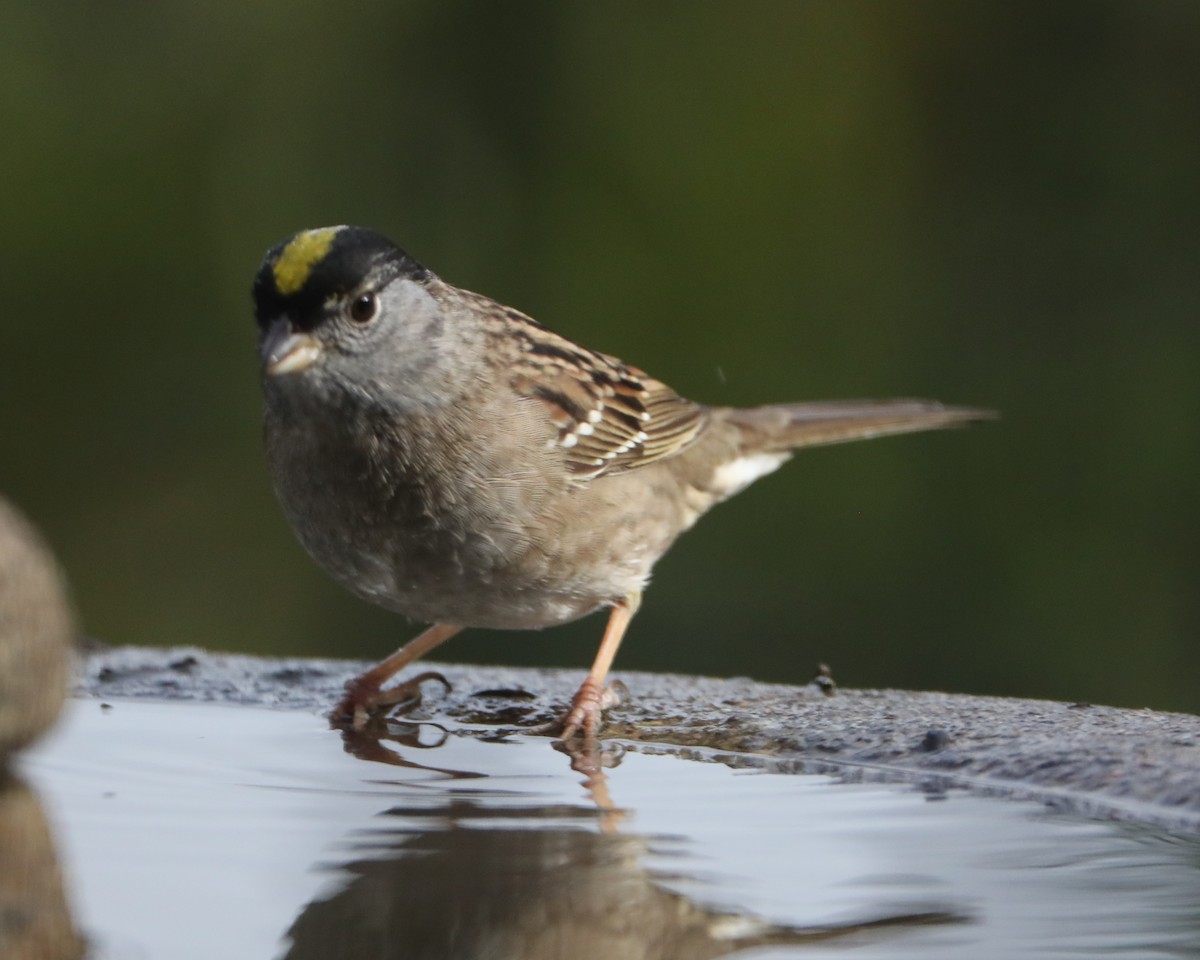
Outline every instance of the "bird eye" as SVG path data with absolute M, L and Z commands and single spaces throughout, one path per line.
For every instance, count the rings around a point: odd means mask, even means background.
M 358 323 L 366 323 L 374 319 L 378 311 L 379 305 L 377 296 L 373 293 L 365 293 L 353 300 L 348 307 L 349 318 Z

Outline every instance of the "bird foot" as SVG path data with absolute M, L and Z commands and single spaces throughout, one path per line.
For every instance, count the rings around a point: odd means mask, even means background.
M 452 686 L 440 672 L 426 671 L 399 684 L 383 689 L 368 675 L 357 677 L 346 684 L 344 697 L 329 715 L 330 725 L 337 729 L 362 731 L 376 717 L 393 712 L 393 708 L 404 707 L 410 709 L 421 703 L 421 684 L 432 679 L 442 684 L 446 692 L 451 692 Z
M 594 681 L 589 678 L 581 686 L 572 699 L 571 707 L 563 717 L 531 729 L 532 733 L 555 736 L 564 741 L 580 738 L 584 740 L 595 740 L 602 725 L 603 711 L 620 703 L 628 691 L 623 683 L 615 681 L 602 688 Z

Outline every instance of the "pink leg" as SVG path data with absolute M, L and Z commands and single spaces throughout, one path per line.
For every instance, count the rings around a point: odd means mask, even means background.
M 605 703 L 605 682 L 610 668 L 628 626 L 640 603 L 640 594 L 633 594 L 613 606 L 601 644 L 591 670 L 572 700 L 571 708 L 562 721 L 561 739 L 568 740 L 581 731 L 585 738 L 594 738 L 599 728 Z
M 403 701 L 417 692 L 413 685 L 430 678 L 431 674 L 423 674 L 406 684 L 384 690 L 382 685 L 402 669 L 461 631 L 462 627 L 450 624 L 434 624 L 374 667 L 349 682 L 346 686 L 346 695 L 330 715 L 331 724 L 341 728 L 348 724 L 355 730 L 365 726 L 371 714 L 382 707 L 387 707 Z

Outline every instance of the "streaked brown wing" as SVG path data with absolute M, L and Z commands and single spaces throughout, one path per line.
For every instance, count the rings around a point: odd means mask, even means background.
M 512 386 L 517 392 L 541 400 L 558 429 L 558 441 L 574 479 L 584 482 L 603 475 L 634 469 L 673 455 L 685 449 L 699 433 L 709 417 L 705 408 L 676 394 L 670 387 L 613 357 L 586 349 L 552 332 L 516 310 L 504 310 L 506 335 L 515 336 L 521 346 L 521 360 L 514 371 Z

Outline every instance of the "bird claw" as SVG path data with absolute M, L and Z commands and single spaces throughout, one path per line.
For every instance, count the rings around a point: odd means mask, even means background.
M 563 717 L 531 729 L 533 733 L 555 736 L 562 741 L 569 741 L 574 739 L 595 740 L 602 726 L 604 710 L 619 704 L 628 693 L 627 687 L 621 681 L 615 681 L 602 688 L 589 678 L 581 686 L 572 699 L 571 707 Z
M 330 714 L 330 724 L 335 728 L 359 731 L 364 730 L 374 718 L 394 712 L 401 707 L 411 709 L 421 702 L 421 684 L 431 680 L 441 683 L 448 694 L 453 687 L 440 672 L 426 671 L 399 684 L 384 689 L 363 677 L 355 678 L 346 684 L 346 692 L 343 698 Z

